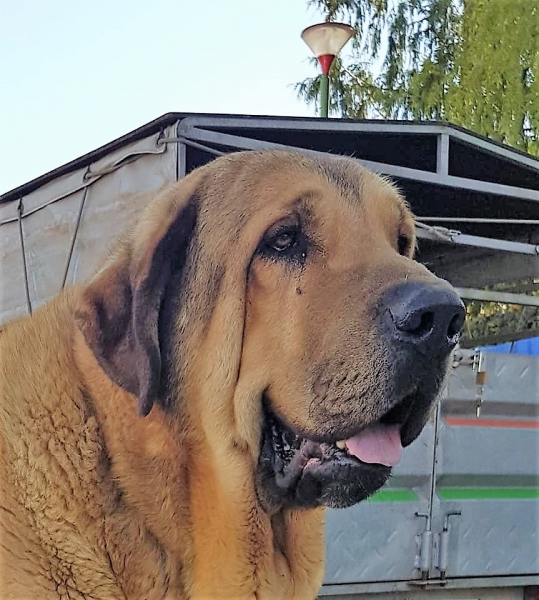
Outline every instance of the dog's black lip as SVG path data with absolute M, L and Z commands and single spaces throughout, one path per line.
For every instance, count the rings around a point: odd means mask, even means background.
M 289 423 L 272 406 L 266 394 L 263 399 L 265 419 L 269 423 L 273 419 L 282 431 L 291 433 L 297 438 L 323 444 L 334 445 L 338 442 L 349 439 L 359 434 L 370 426 L 379 423 L 386 425 L 401 425 L 401 441 L 405 447 L 412 442 L 407 440 L 406 432 L 408 423 L 416 405 L 420 402 L 423 397 L 420 389 L 416 389 L 404 396 L 378 417 L 364 424 L 351 426 L 337 432 L 331 436 L 323 435 L 300 429 Z
M 335 442 L 341 440 L 340 436 L 324 436 L 326 441 L 317 441 L 297 433 L 287 425 L 285 420 L 274 413 L 270 404 L 265 402 L 263 413 L 264 425 L 256 478 L 256 486 L 259 501 L 264 510 L 271 514 L 284 506 L 291 508 L 311 508 L 322 505 L 337 508 L 343 508 L 360 502 L 379 489 L 387 480 L 391 473 L 391 467 L 376 463 L 366 463 L 348 452 L 346 448 L 340 449 Z

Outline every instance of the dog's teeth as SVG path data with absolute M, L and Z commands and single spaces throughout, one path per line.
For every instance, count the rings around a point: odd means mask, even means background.
M 345 450 L 346 448 L 346 442 L 344 441 L 337 441 L 335 445 L 336 445 L 338 449 Z

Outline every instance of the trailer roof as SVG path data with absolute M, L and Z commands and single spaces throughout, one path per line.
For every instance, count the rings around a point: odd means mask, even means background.
M 377 156 L 381 162 L 431 171 L 435 170 L 437 155 L 436 138 L 441 135 L 449 136 L 449 171 L 459 171 L 453 174 L 483 181 L 502 183 L 539 191 L 539 160 L 523 152 L 476 134 L 459 126 L 437 121 L 397 121 L 332 119 L 190 113 L 168 113 L 113 141 L 31 181 L 1 195 L 0 202 L 6 202 L 26 194 L 54 178 L 89 164 L 118 148 L 149 135 L 177 121 L 194 119 L 212 129 L 279 143 L 322 151 L 352 154 L 360 158 Z

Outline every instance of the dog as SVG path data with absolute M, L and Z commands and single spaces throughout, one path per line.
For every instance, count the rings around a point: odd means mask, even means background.
M 297 151 L 235 152 L 206 164 L 151 199 L 135 225 L 87 284 L 68 289 L 33 314 L 8 324 L 0 337 L 0 598 L 7 599 L 185 600 L 190 599 L 313 600 L 321 587 L 324 568 L 324 508 L 349 507 L 383 487 L 404 448 L 419 435 L 444 382 L 451 353 L 464 323 L 464 306 L 452 287 L 414 260 L 415 239 L 413 215 L 394 185 L 348 157 L 303 155 Z

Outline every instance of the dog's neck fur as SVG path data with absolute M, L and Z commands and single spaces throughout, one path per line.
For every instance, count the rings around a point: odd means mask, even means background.
M 211 454 L 216 445 L 205 439 L 203 432 L 155 407 L 147 418 L 139 417 L 135 399 L 115 385 L 103 372 L 80 334 L 76 333 L 75 347 L 78 364 L 101 427 L 107 452 L 111 460 L 112 475 L 118 483 L 118 498 L 110 499 L 109 515 L 111 539 L 107 541 L 112 569 L 128 598 L 140 596 L 142 578 L 145 588 L 153 590 L 149 597 L 172 598 L 297 599 L 314 599 L 321 585 L 324 548 L 324 510 L 282 511 L 270 517 L 261 508 L 256 500 L 251 459 L 240 449 L 230 446 L 225 457 Z M 130 564 L 139 562 L 134 555 L 145 555 L 144 565 L 156 564 L 153 574 L 126 567 L 125 554 L 131 555 Z M 150 552 L 156 556 L 153 562 L 146 559 Z M 227 469 L 220 469 L 224 461 Z

